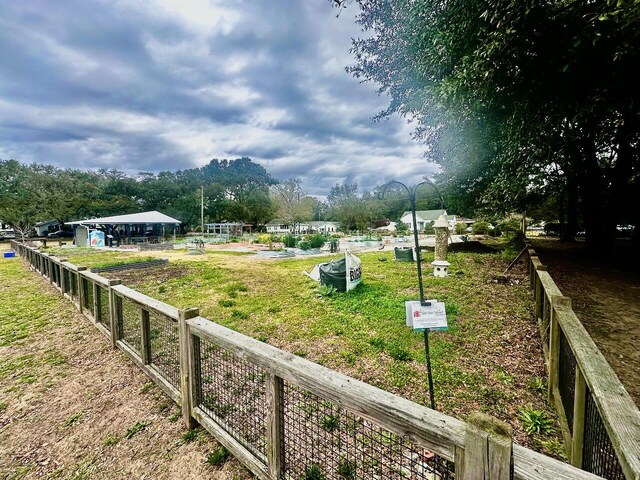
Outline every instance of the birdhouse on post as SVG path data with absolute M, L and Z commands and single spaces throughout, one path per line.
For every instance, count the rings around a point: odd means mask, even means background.
M 449 234 L 449 224 L 445 215 L 441 215 L 434 223 L 435 237 L 435 260 L 432 264 L 434 268 L 434 276 L 439 277 L 446 277 L 448 274 L 448 270 L 449 262 L 447 262 L 447 258 Z

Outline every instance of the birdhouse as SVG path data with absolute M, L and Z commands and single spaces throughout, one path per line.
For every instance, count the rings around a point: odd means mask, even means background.
M 436 260 L 432 262 L 433 269 L 434 267 L 433 273 L 435 277 L 447 277 L 448 275 L 448 268 L 450 265 L 449 261 L 443 260 Z

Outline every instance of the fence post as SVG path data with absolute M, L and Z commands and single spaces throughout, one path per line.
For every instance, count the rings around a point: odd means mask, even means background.
M 83 304 L 84 306 L 85 297 L 86 293 L 85 292 L 83 278 L 80 272 L 87 270 L 87 267 L 83 267 L 79 266 L 76 273 L 77 277 L 77 284 L 78 306 L 79 310 L 82 314 L 84 310 Z
M 179 337 L 180 359 L 180 379 L 181 403 L 183 419 L 188 429 L 194 428 L 196 424 L 195 420 L 192 416 L 192 405 L 194 386 L 192 375 L 192 368 L 194 361 L 194 355 L 193 342 L 189 328 L 186 322 L 189 319 L 199 316 L 199 309 L 195 308 L 184 309 L 179 311 Z
M 554 405 L 554 389 L 558 387 L 559 367 L 559 357 L 560 343 L 559 326 L 555 307 L 560 306 L 571 306 L 571 299 L 568 297 L 552 295 L 550 299 L 551 303 L 551 314 L 549 340 L 549 355 L 548 378 L 548 397 L 550 402 Z
M 467 480 L 510 480 L 511 476 L 512 452 L 513 448 L 512 431 L 511 426 L 488 415 L 474 411 L 469 417 L 465 437 L 464 465 L 463 474 L 460 478 Z
M 282 452 L 281 448 L 282 442 L 282 421 L 280 413 L 283 407 L 282 398 L 282 379 L 273 373 L 268 373 L 266 390 L 268 406 L 267 429 L 267 442 L 268 448 L 267 453 L 269 473 L 272 479 L 277 480 L 280 478 L 282 470 Z
M 140 313 L 141 311 L 141 357 L 143 364 L 147 365 L 151 363 L 151 348 L 150 339 L 151 335 L 150 330 L 150 315 L 148 310 L 141 308 Z
M 582 468 L 582 459 L 584 439 L 586 398 L 586 382 L 580 366 L 576 365 L 574 406 L 572 436 L 571 464 L 579 468 Z
M 120 329 L 119 327 L 121 315 L 120 301 L 112 287 L 120 284 L 121 280 L 108 280 L 109 296 L 110 327 L 111 333 L 111 343 L 113 348 L 117 348 L 117 342 L 120 335 Z

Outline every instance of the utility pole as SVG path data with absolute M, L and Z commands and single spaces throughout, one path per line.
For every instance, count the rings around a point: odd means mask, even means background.
M 201 189 L 201 233 L 203 237 L 204 235 L 204 186 L 202 186 Z

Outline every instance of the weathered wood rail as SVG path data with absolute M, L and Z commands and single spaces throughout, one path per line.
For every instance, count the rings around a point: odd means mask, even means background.
M 548 398 L 558 412 L 569 461 L 574 465 L 609 479 L 618 480 L 640 480 L 640 412 L 611 367 L 593 341 L 572 309 L 570 298 L 564 296 L 533 249 L 528 247 L 528 270 L 535 303 L 535 314 L 538 321 L 548 372 Z
M 114 347 L 123 351 L 181 407 L 185 424 L 191 428 L 198 422 L 259 478 L 265 480 L 309 478 L 408 479 L 514 479 L 593 480 L 601 477 L 512 443 L 509 428 L 490 418 L 475 416 L 467 423 L 430 409 L 231 330 L 200 316 L 198 309 L 178 309 L 85 269 L 14 241 L 12 248 L 67 298 L 109 339 Z

